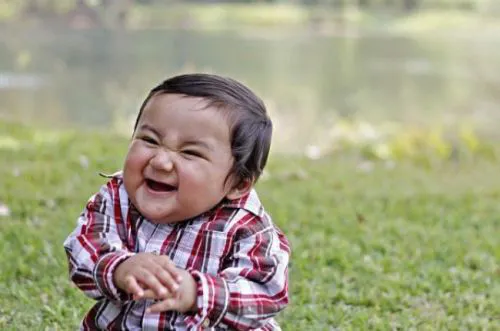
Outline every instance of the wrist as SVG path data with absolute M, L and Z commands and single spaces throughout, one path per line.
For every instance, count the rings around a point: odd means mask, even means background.
M 113 283 L 118 289 L 123 290 L 124 290 L 122 282 L 122 277 L 124 266 L 123 262 L 124 263 L 127 259 L 123 259 L 125 260 L 120 261 L 118 265 L 116 265 L 116 266 L 112 272 L 112 279 Z
M 97 286 L 103 295 L 112 300 L 127 300 L 128 296 L 118 285 L 116 281 L 116 271 L 118 267 L 132 255 L 131 253 L 118 251 L 109 253 L 101 257 L 94 269 L 94 277 Z
M 186 287 L 187 287 L 185 292 L 186 298 L 188 304 L 188 308 L 187 311 L 189 312 L 196 313 L 198 310 L 197 298 L 198 286 L 197 282 L 190 272 L 186 271 L 183 276 L 184 278 L 185 276 Z

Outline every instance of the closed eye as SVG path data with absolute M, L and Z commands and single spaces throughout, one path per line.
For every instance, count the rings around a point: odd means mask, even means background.
M 204 155 L 201 153 L 195 150 L 183 150 L 182 152 L 184 155 L 196 157 L 204 158 Z
M 158 144 L 156 140 L 148 136 L 142 136 L 138 138 L 150 144 L 156 145 Z

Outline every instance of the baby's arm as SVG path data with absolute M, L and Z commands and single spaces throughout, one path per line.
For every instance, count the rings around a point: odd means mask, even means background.
M 117 217 L 113 202 L 115 198 L 119 200 L 119 192 L 116 183 L 116 179 L 112 179 L 107 185 L 103 186 L 98 193 L 91 197 L 79 218 L 77 227 L 68 237 L 64 243 L 69 265 L 69 271 L 71 279 L 80 290 L 90 297 L 98 300 L 104 297 L 114 301 L 122 301 L 130 299 L 130 296 L 116 287 L 113 281 L 113 272 L 118 265 L 134 254 L 127 249 L 126 238 L 126 226 L 122 217 Z
M 120 193 L 123 192 L 122 204 L 128 205 L 128 200 L 124 191 L 120 191 L 120 186 L 117 179 L 113 178 L 108 184 L 102 187 L 100 191 L 91 198 L 79 218 L 77 228 L 69 235 L 64 244 L 68 259 L 71 279 L 87 296 L 98 300 L 104 297 L 113 301 L 126 301 L 135 298 L 141 298 L 144 289 L 152 289 L 158 298 L 165 298 L 175 291 L 179 276 L 175 267 L 168 257 L 155 255 L 147 253 L 134 253 L 133 243 L 129 243 L 133 225 L 125 223 L 128 215 L 121 215 Z
M 236 231 L 233 246 L 233 253 L 227 257 L 222 271 L 216 276 L 195 271 L 190 271 L 198 285 L 197 314 L 187 320 L 188 324 L 195 325 L 212 326 L 221 325 L 240 330 L 257 328 L 264 325 L 288 304 L 288 264 L 290 249 L 287 240 L 283 234 L 270 225 L 265 226 L 258 221 L 253 223 L 255 227 L 250 229 L 246 227 Z

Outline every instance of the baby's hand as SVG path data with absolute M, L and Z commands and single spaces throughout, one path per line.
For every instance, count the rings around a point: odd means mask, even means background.
M 156 299 L 164 299 L 175 295 L 180 285 L 182 278 L 178 270 L 172 262 L 167 256 L 156 255 L 149 253 L 139 253 L 126 260 L 117 267 L 113 275 L 116 286 L 128 293 L 132 294 L 135 299 L 143 298 L 146 290 L 150 290 L 154 294 Z
M 176 311 L 181 313 L 190 312 L 195 312 L 197 309 L 196 303 L 197 295 L 197 285 L 190 273 L 185 270 L 177 269 L 178 272 L 182 278 L 179 289 L 175 295 L 168 297 L 161 301 L 154 304 L 147 309 L 147 312 Z M 144 296 L 146 298 L 155 299 L 155 296 L 152 290 L 146 290 Z

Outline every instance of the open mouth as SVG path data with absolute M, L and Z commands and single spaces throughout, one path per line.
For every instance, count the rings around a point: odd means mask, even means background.
M 168 184 L 155 181 L 150 179 L 146 179 L 145 182 L 149 189 L 156 192 L 168 192 L 175 191 L 177 188 L 174 186 Z

